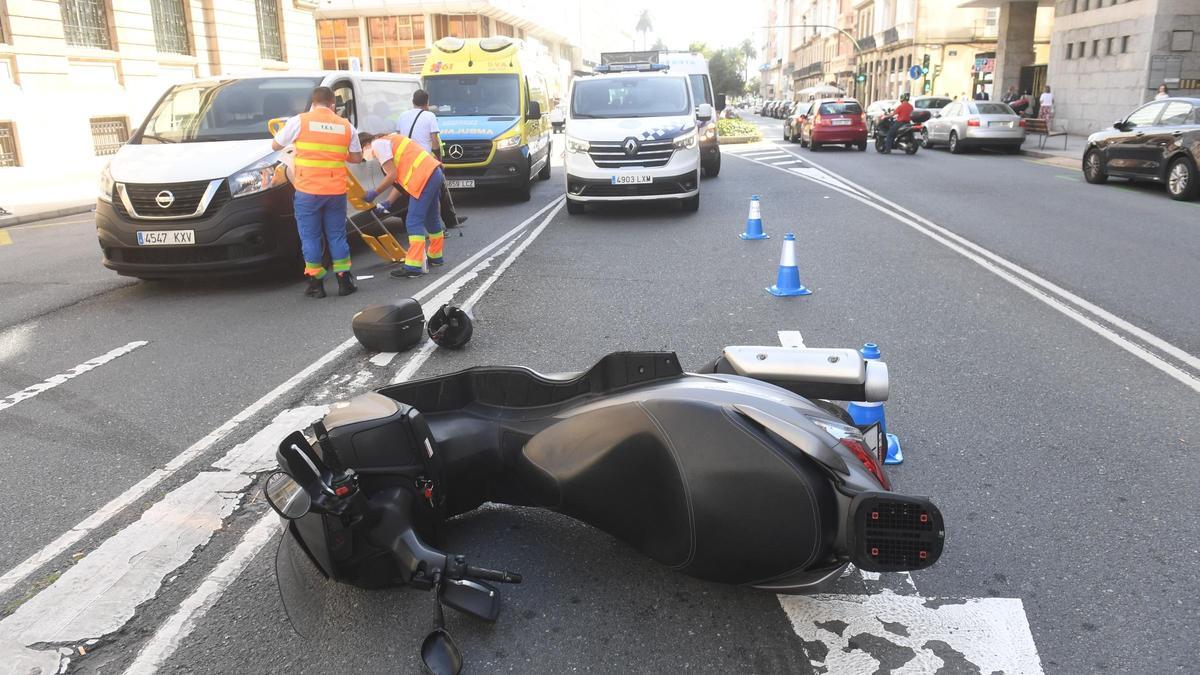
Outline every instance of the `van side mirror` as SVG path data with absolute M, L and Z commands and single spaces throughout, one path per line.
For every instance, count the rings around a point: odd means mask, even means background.
M 539 120 L 542 114 L 539 101 L 530 101 L 528 104 L 526 116 L 526 120 L 533 121 Z
M 707 121 L 713 119 L 713 108 L 710 104 L 704 103 L 697 107 L 696 118 L 700 121 Z
M 718 93 L 716 96 L 716 104 L 715 109 L 719 112 L 723 111 L 727 106 L 727 98 L 726 94 L 722 93 Z

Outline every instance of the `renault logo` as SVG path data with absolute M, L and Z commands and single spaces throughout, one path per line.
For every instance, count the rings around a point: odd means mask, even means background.
M 627 156 L 632 156 L 637 154 L 639 147 L 637 141 L 633 138 L 629 138 L 624 141 L 622 148 Z
M 458 144 L 453 144 L 447 147 L 447 155 L 452 159 L 461 159 L 464 155 L 464 149 L 462 145 Z
M 155 203 L 163 209 L 169 208 L 174 203 L 175 198 L 172 192 L 165 190 L 158 192 L 155 198 Z

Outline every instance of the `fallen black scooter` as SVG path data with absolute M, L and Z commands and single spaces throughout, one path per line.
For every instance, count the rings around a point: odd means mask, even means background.
M 855 350 L 736 346 L 694 374 L 683 372 L 673 352 L 611 353 L 586 372 L 546 376 L 522 367 L 485 367 L 392 386 L 334 405 L 322 420 L 285 438 L 276 453 L 281 469 L 266 479 L 265 496 L 287 522 L 288 566 L 314 566 L 331 579 L 366 588 L 406 586 L 435 591 L 438 623 L 421 647 L 424 666 L 433 673 L 457 673 L 463 659 L 441 620 L 442 605 L 493 622 L 500 612 L 499 592 L 491 583 L 520 583 L 520 574 L 473 566 L 463 557 L 436 548 L 443 521 L 489 502 L 550 508 L 611 533 L 658 562 L 694 577 L 783 593 L 808 593 L 840 575 L 850 562 L 868 571 L 918 570 L 932 565 L 942 553 L 944 529 L 941 513 L 928 499 L 892 494 L 883 466 L 887 440 L 876 425 L 859 429 L 843 409 L 827 400 L 884 401 L 889 389 L 886 363 L 865 360 Z

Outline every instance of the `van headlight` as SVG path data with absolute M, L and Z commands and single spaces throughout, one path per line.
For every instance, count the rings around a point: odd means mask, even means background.
M 694 128 L 692 130 L 673 139 L 673 146 L 678 149 L 690 149 L 696 146 L 697 140 L 697 134 Z
M 518 147 L 520 143 L 520 135 L 515 135 L 495 141 L 495 146 L 497 150 L 500 150 Z
M 273 188 L 282 183 L 284 179 L 280 178 L 285 172 L 276 172 L 280 164 L 273 155 L 267 157 L 236 173 L 228 179 L 228 185 L 232 198 L 240 197 L 258 193 Z
M 590 150 L 590 145 L 588 141 L 568 136 L 566 138 L 567 148 L 568 152 L 581 153 L 586 153 Z
M 112 203 L 112 198 L 115 182 L 112 177 L 110 169 L 110 165 L 106 165 L 102 171 L 99 178 L 99 198 L 104 202 Z

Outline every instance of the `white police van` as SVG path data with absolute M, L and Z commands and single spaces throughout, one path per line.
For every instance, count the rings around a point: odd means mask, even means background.
M 566 115 L 566 196 L 568 213 L 581 214 L 589 202 L 672 200 L 680 202 L 685 212 L 699 209 L 699 180 L 701 160 L 697 126 L 713 119 L 712 105 L 704 103 L 697 106 L 687 75 L 672 75 L 665 65 L 643 63 L 598 65 L 596 75 L 573 80 Z

